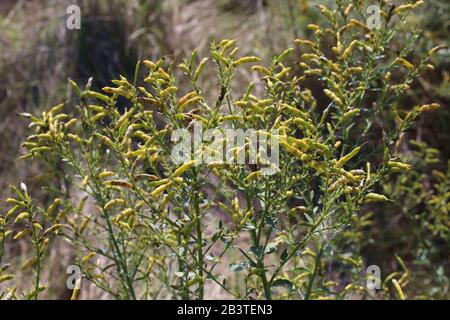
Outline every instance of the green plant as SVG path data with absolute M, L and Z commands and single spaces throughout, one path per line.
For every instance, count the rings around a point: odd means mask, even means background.
M 375 192 L 381 180 L 395 172 L 413 170 L 411 165 L 399 161 L 398 150 L 405 132 L 421 112 L 439 108 L 438 103 L 398 109 L 395 103 L 420 73 L 430 68 L 429 58 L 440 46 L 413 62 L 407 61 L 419 33 L 407 31 L 405 24 L 409 11 L 420 5 L 422 1 L 394 8 L 381 1 L 382 27 L 378 30 L 365 26 L 366 15 L 361 1 L 350 2 L 337 1 L 334 8 L 318 6 L 325 19 L 323 26 L 308 25 L 314 36 L 311 40 L 296 39 L 294 43 L 300 47 L 300 63 L 291 65 L 286 61 L 294 55 L 294 48 L 289 48 L 264 65 L 257 56 L 239 57 L 233 39 L 211 44 L 210 58 L 199 59 L 197 52 L 177 66 L 163 59 L 143 62 L 148 71 L 142 83 L 137 81 L 141 64 L 137 64 L 133 81 L 121 76 L 100 92 L 92 90 L 90 81 L 84 89 L 69 80 L 76 97 L 37 116 L 25 113 L 35 131 L 23 145 L 28 151 L 22 158 L 39 158 L 50 164 L 63 162 L 64 169 L 57 172 L 67 187 L 62 190 L 47 188 L 55 201 L 47 208 L 40 208 L 31 201 L 26 192 L 16 191 L 17 198 L 7 200 L 16 205 L 2 220 L 2 241 L 9 240 L 13 218 L 20 209 L 26 210 L 25 228 L 21 231 L 33 236 L 39 262 L 43 251 L 38 242 L 51 233 L 64 238 L 73 245 L 79 255 L 78 262 L 86 279 L 114 298 L 136 299 L 161 298 L 203 299 L 208 288 L 217 287 L 232 298 L 303 298 L 346 298 L 351 295 L 372 296 L 363 283 L 361 259 L 342 253 L 333 254 L 334 239 L 362 220 L 357 217 L 366 203 L 392 201 L 386 196 Z M 174 163 L 172 138 L 177 129 L 192 129 L 195 123 L 201 123 L 205 129 L 256 130 L 259 134 L 278 139 L 280 148 L 278 163 L 267 163 L 261 155 L 255 163 L 243 164 L 189 160 L 181 164 Z M 405 299 L 402 289 L 410 272 L 399 256 L 400 271 L 386 277 L 383 294 Z M 202 72 L 213 64 L 217 69 L 218 97 L 210 102 L 199 83 Z M 235 90 L 231 83 L 237 70 L 249 64 L 261 79 L 244 90 Z M 352 267 L 350 283 L 334 281 L 323 271 L 326 264 L 339 264 Z M 205 136 L 201 137 L 201 148 L 192 151 L 212 155 L 224 141 Z M 181 94 L 174 69 L 182 70 L 191 87 Z M 224 266 L 243 276 L 243 285 L 233 287 Z M 41 263 L 35 263 L 36 285 L 31 297 L 37 298 L 41 287 L 39 277 Z M 390 46 L 397 37 L 406 39 L 399 48 Z M 122 113 L 117 106 L 118 100 L 125 101 L 126 109 Z M 277 172 L 266 176 L 263 170 L 274 166 Z M 49 228 L 45 231 L 34 228 L 37 222 Z M 242 150 L 234 146 L 229 151 L 236 156 Z M 250 156 L 249 148 L 244 148 L 244 155 Z M 318 104 L 325 99 L 328 105 Z

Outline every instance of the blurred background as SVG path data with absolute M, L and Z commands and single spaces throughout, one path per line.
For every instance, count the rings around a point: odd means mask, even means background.
M 41 201 L 46 202 L 45 190 L 40 189 L 40 179 L 53 179 L 39 174 L 45 170 L 35 161 L 15 161 L 22 154 L 20 145 L 27 133 L 27 124 L 16 114 L 23 111 L 34 113 L 64 101 L 68 95 L 67 77 L 83 85 L 92 76 L 94 87 L 99 88 L 109 84 L 109 80 L 121 75 L 132 77 L 137 60 L 154 60 L 166 55 L 178 63 L 195 49 L 202 55 L 206 55 L 211 41 L 219 41 L 226 38 L 236 39 L 242 55 L 253 54 L 266 59 L 292 45 L 295 38 L 310 36 L 307 24 L 316 23 L 319 16 L 313 6 L 332 1 L 288 0 L 163 0 L 0 0 L 0 191 L 2 200 L 6 197 L 6 184 L 26 181 L 28 187 Z M 396 269 L 395 253 L 401 255 L 413 271 L 411 290 L 438 298 L 449 298 L 450 256 L 450 241 L 448 205 L 450 197 L 448 159 L 450 149 L 449 110 L 449 50 L 444 50 L 433 59 L 434 69 L 416 81 L 410 93 L 402 98 L 406 108 L 425 103 L 438 102 L 442 108 L 422 118 L 408 134 L 410 141 L 406 153 L 417 170 L 384 182 L 381 187 L 396 202 L 367 209 L 367 225 L 358 226 L 360 232 L 344 234 L 340 240 L 342 247 L 350 251 L 358 250 L 371 263 L 379 264 L 386 273 Z M 448 1 L 428 0 L 411 19 L 411 27 L 423 29 L 416 52 L 421 55 L 438 44 L 448 44 L 450 32 L 450 5 Z M 55 282 L 45 298 L 66 298 L 68 293 L 63 280 L 58 281 L 58 275 L 65 276 L 65 262 L 71 258 L 70 248 L 63 244 L 55 244 L 50 258 Z M 67 7 L 74 4 L 81 8 L 81 30 L 68 30 L 66 26 Z M 8 255 L 19 258 L 28 249 L 19 243 L 10 249 Z M 254 74 L 239 74 L 238 82 L 249 83 Z M 212 85 L 205 81 L 204 90 L 214 92 Z M 88 294 L 83 298 L 98 298 L 95 293 Z M 438 197 L 440 205 L 429 201 Z M 439 171 L 444 177 L 434 178 Z

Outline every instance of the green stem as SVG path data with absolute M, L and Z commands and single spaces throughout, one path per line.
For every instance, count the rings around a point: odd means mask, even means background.
M 320 261 L 323 253 L 323 250 L 324 246 L 322 242 L 320 245 L 319 251 L 316 255 L 316 259 L 315 259 L 313 272 L 309 280 L 306 293 L 305 294 L 305 300 L 309 300 L 312 290 L 314 282 L 315 279 L 320 265 Z
M 198 299 L 203 300 L 204 296 L 204 291 L 203 268 L 204 264 L 203 247 L 203 239 L 202 224 L 200 212 L 199 199 L 199 191 L 197 177 L 197 173 L 194 173 L 193 197 L 195 214 L 195 218 L 197 238 L 196 244 L 197 246 L 197 252 L 198 274 L 202 279 L 199 284 L 197 292 L 198 294 Z

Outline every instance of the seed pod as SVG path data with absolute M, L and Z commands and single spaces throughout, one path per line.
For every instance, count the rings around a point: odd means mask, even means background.
M 5 215 L 5 220 L 9 220 L 9 218 L 22 206 L 17 205 L 15 206 L 8 211 Z
M 285 59 L 288 55 L 292 53 L 294 50 L 293 48 L 289 48 L 285 50 L 276 58 L 276 62 L 280 62 Z
M 354 115 L 358 115 L 360 111 L 360 109 L 352 109 L 354 110 L 347 111 L 342 117 L 343 120 L 347 119 L 354 116 Z
M 160 92 L 161 97 L 166 97 L 171 94 L 176 92 L 179 89 L 175 86 L 171 86 L 165 89 Z
M 235 40 L 225 39 L 221 41 L 218 46 L 219 47 L 221 48 L 221 54 L 223 54 L 237 42 Z
M 408 170 L 412 168 L 413 167 L 409 164 L 401 163 L 402 162 L 389 161 L 387 164 L 388 167 L 393 169 L 404 170 Z
M 172 186 L 173 182 L 171 181 L 158 187 L 150 194 L 153 198 L 155 198 L 163 192 L 168 188 L 171 186 Z
M 302 55 L 302 59 L 306 60 L 310 60 L 317 59 L 320 57 L 316 54 L 312 53 L 306 53 Z
M 324 89 L 323 91 L 327 97 L 328 97 L 336 103 L 337 105 L 342 107 L 343 106 L 343 102 L 342 101 L 339 97 L 329 90 L 328 89 Z
M 352 67 L 348 69 L 347 68 L 346 73 L 351 74 L 356 73 L 360 73 L 364 70 L 363 69 L 362 67 Z
M 174 178 L 179 176 L 191 168 L 196 164 L 196 160 L 192 160 L 184 164 L 175 170 L 172 176 Z
M 1 275 L 0 278 L 0 283 L 5 282 L 11 280 L 15 278 L 15 276 L 10 274 L 4 274 L 6 275 Z
M 130 208 L 128 208 L 124 210 L 114 219 L 116 223 L 117 222 L 122 221 L 124 220 L 130 216 L 134 214 L 134 209 Z
M 294 123 L 298 126 L 303 129 L 310 130 L 308 131 L 314 132 L 316 130 L 314 126 L 310 123 L 300 118 L 295 118 L 294 121 Z
M 78 296 L 81 286 L 81 278 L 78 278 L 76 281 L 75 288 L 73 290 L 70 300 L 76 300 Z
M 108 103 L 112 100 L 106 95 L 102 94 L 98 92 L 87 90 L 89 91 L 85 91 L 83 94 L 89 97 L 101 100 L 107 103 Z
M 82 258 L 81 261 L 82 264 L 86 264 L 90 259 L 96 255 L 98 254 L 95 252 L 91 252 L 89 253 Z
M 405 59 L 401 58 L 397 58 L 396 61 L 398 63 L 406 68 L 410 70 L 414 69 L 414 65 L 410 63 L 410 62 Z
M 160 67 L 157 71 L 158 75 L 163 79 L 166 80 L 170 80 L 171 78 L 169 74 L 161 68 Z
M 309 24 L 308 23 L 307 28 L 314 31 L 320 30 L 320 27 L 318 25 L 314 24 Z
M 432 55 L 438 51 L 442 49 L 447 48 L 447 46 L 445 45 L 439 45 L 431 49 L 428 53 L 428 55 Z
M 77 123 L 78 119 L 74 118 L 70 120 L 64 124 L 65 129 L 69 129 L 71 128 Z
M 363 29 L 368 32 L 371 32 L 370 27 L 369 29 L 366 25 L 355 19 L 351 19 L 350 23 L 348 24 L 351 26 L 357 26 Z
M 117 222 L 117 223 L 119 226 L 120 227 L 123 229 L 127 230 L 127 231 L 131 232 L 132 230 L 131 226 L 127 223 L 120 221 Z
M 36 147 L 31 149 L 30 152 L 33 153 L 37 153 L 50 151 L 53 149 L 50 147 L 43 146 L 41 147 Z M 72 134 L 67 135 L 69 136 Z
M 406 10 L 409 10 L 413 8 L 413 5 L 411 4 L 404 4 L 406 5 L 402 5 L 397 7 L 393 10 L 393 14 L 397 14 L 397 15 L 402 12 Z
M 258 72 L 264 75 L 269 76 L 271 75 L 271 72 L 266 68 L 262 66 L 256 65 L 257 66 L 252 66 L 251 69 L 256 72 Z
M 115 174 L 114 172 L 110 171 L 104 171 L 102 172 L 97 175 L 97 179 L 102 179 L 114 176 Z
M 119 128 L 124 122 L 132 117 L 136 109 L 135 107 L 132 107 L 119 118 L 116 123 L 116 128 Z
M 304 74 L 308 76 L 315 75 L 322 75 L 322 69 L 316 68 L 318 69 L 312 69 L 304 71 Z
M 261 61 L 261 58 L 254 56 L 246 56 L 248 57 L 243 57 L 233 62 L 233 66 L 235 66 L 235 67 L 240 65 L 246 63 L 258 62 Z
M 292 154 L 296 157 L 301 160 L 304 153 L 292 146 L 290 144 L 283 140 L 282 140 L 279 142 L 281 146 L 283 146 L 286 150 L 287 151 Z
M 91 219 L 89 216 L 85 218 L 82 222 L 78 230 L 78 233 L 81 234 L 82 234 L 87 227 Z
M 260 170 L 258 171 L 253 172 L 248 175 L 247 176 L 244 180 L 244 181 L 246 184 L 254 180 L 259 176 L 261 175 L 261 171 Z
M 117 95 L 122 96 L 128 99 L 131 98 L 131 93 L 121 88 L 103 87 L 102 89 L 104 92 Z
M 257 103 L 257 107 L 261 107 L 260 108 L 269 106 L 273 103 L 273 99 L 263 99 L 265 100 L 261 100 Z
M 140 200 L 135 206 L 135 211 L 138 211 L 144 207 L 145 203 L 145 201 L 144 200 Z
M 118 206 L 122 206 L 126 203 L 125 200 L 121 199 L 113 199 L 109 201 L 104 205 L 104 209 L 107 210 L 113 207 Z
M 353 7 L 353 4 L 349 4 L 344 11 L 344 16 L 347 17 L 348 17 Z
M 27 260 L 21 265 L 20 269 L 23 271 L 28 269 L 32 267 L 37 263 L 38 259 L 36 257 L 32 257 L 34 258 L 31 258 Z
M 144 60 L 143 63 L 147 68 L 151 70 L 155 70 L 156 68 L 156 64 L 153 62 L 148 60 Z
M 290 67 L 286 68 L 283 68 L 283 70 L 274 76 L 275 78 L 279 80 L 288 74 L 289 72 L 292 68 Z
M 338 161 L 336 164 L 336 167 L 340 168 L 341 167 L 346 163 L 351 160 L 354 156 L 358 154 L 361 148 L 359 147 L 354 148 L 351 152 L 340 159 Z
M 90 179 L 91 178 L 87 175 L 83 178 L 82 185 L 82 186 L 86 186 L 88 183 Z
M 197 68 L 194 73 L 193 78 L 194 81 L 197 81 L 200 74 L 208 61 L 208 58 L 203 58 L 199 64 Z
M 202 97 L 198 96 L 191 98 L 184 102 L 185 103 L 180 104 L 178 110 L 179 112 L 183 112 L 186 107 L 192 105 L 193 105 L 201 101 L 202 99 Z
M 390 200 L 386 197 L 386 196 L 375 193 L 369 193 L 365 196 L 364 200 L 367 202 L 385 202 Z
M 311 48 L 316 48 L 316 44 L 311 41 L 307 40 L 300 39 L 296 39 L 294 40 L 295 44 L 300 45 L 304 45 Z
M 190 99 L 196 96 L 197 96 L 197 92 L 196 91 L 192 91 L 188 93 L 182 97 L 178 100 L 178 104 L 181 105 L 183 104 Z
M 240 228 L 244 226 L 252 216 L 253 212 L 253 208 L 251 208 L 251 209 L 247 211 L 244 215 L 244 216 L 239 225 Z
M 18 240 L 23 238 L 31 234 L 32 233 L 31 230 L 27 229 L 25 230 L 23 230 L 17 233 L 13 238 L 13 240 Z
M 30 216 L 28 212 L 23 212 L 19 214 L 16 218 L 14 222 L 15 223 L 19 223 L 26 219 L 28 219 Z
M 297 213 L 304 213 L 306 211 L 306 207 L 304 206 L 298 206 L 296 207 L 295 207 L 289 210 L 291 211 L 288 211 L 292 214 Z
M 357 40 L 353 40 L 349 45 L 344 51 L 342 55 L 343 60 L 347 60 L 353 50 L 353 49 L 358 42 Z
M 396 290 L 398 295 L 401 300 L 405 300 L 406 298 L 404 294 L 400 285 L 396 279 L 392 279 L 392 282 Z
M 55 224 L 44 231 L 43 236 L 46 236 L 47 235 L 55 232 L 62 228 L 65 225 L 61 224 Z
M 310 147 L 308 143 L 303 139 L 299 139 L 292 137 L 287 137 L 287 141 L 289 144 L 290 145 L 296 148 L 299 148 L 306 151 L 309 150 Z
M 105 112 L 101 112 L 99 113 L 89 119 L 93 122 L 96 122 L 101 119 L 107 116 L 107 113 Z
M 59 113 L 63 108 L 65 104 L 63 103 L 62 103 L 58 105 L 53 107 L 53 109 L 52 107 L 48 113 L 49 114 L 55 115 Z
M 111 147 L 113 143 L 112 144 L 112 140 L 105 136 L 98 133 L 93 134 L 102 141 L 100 142 L 102 142 L 108 146 Z
M 133 185 L 126 181 L 120 180 L 109 180 L 104 182 L 105 185 L 116 186 L 122 187 L 130 189 L 134 189 Z
M 431 103 L 433 104 L 429 104 L 423 105 L 418 108 L 419 112 L 424 112 L 432 110 L 435 110 L 440 108 L 440 104 L 436 103 Z

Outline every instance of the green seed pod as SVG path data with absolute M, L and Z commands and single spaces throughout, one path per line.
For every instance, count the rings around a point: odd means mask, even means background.
M 23 212 L 19 214 L 16 218 L 14 222 L 15 223 L 19 223 L 25 220 L 26 218 L 27 220 L 30 216 L 28 212 Z
M 387 165 L 390 168 L 400 170 L 408 170 L 412 168 L 412 166 L 408 164 L 402 163 L 401 162 L 389 161 Z
M 385 202 L 390 200 L 386 197 L 386 196 L 375 193 L 369 193 L 365 196 L 364 200 L 367 202 Z
M 359 147 L 354 148 L 351 152 L 340 159 L 338 161 L 336 164 L 336 167 L 341 167 L 346 163 L 351 160 L 354 156 L 358 154 L 361 148 Z
M 13 238 L 13 240 L 18 240 L 23 238 L 31 234 L 32 232 L 32 231 L 28 229 L 24 229 L 26 230 L 23 230 L 17 233 Z
M 193 78 L 194 81 L 197 81 L 200 74 L 208 61 L 208 58 L 203 58 L 199 64 L 197 68 L 194 73 Z
M 247 56 L 249 57 L 244 57 L 237 60 L 233 62 L 233 66 L 237 67 L 238 66 L 242 64 L 247 63 L 257 62 L 261 61 L 261 58 L 254 56 Z

